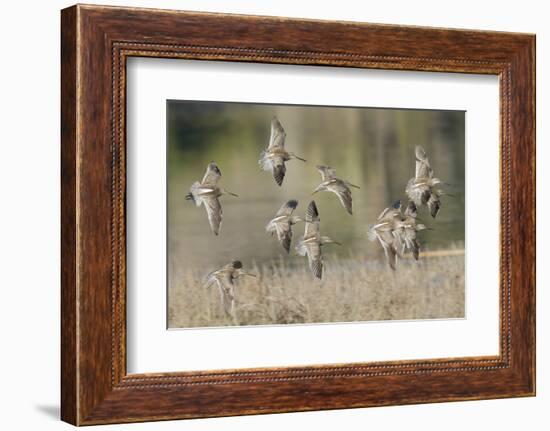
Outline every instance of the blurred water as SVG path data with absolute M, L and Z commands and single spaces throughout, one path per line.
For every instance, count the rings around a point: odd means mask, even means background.
M 360 108 L 293 106 L 207 102 L 168 101 L 168 233 L 169 265 L 204 268 L 209 270 L 236 258 L 246 262 L 267 262 L 286 254 L 278 242 L 265 233 L 265 226 L 282 204 L 289 199 L 297 199 L 299 203 L 296 213 L 302 216 L 310 200 L 312 190 L 322 181 L 314 165 L 327 164 L 336 169 L 338 177 L 359 185 L 361 189 L 352 189 L 354 216 L 348 215 L 334 194 L 325 192 L 314 195 L 321 216 L 321 232 L 344 244 L 325 248 L 324 253 L 341 255 L 364 254 L 378 257 L 382 254 L 380 246 L 367 240 L 366 231 L 382 210 L 399 198 L 406 200 L 405 185 L 414 174 L 415 165 L 414 148 L 418 143 L 424 146 L 437 177 L 448 184 L 444 189 L 453 196 L 444 196 L 441 210 L 436 220 L 431 219 L 425 207 L 419 212 L 422 222 L 434 229 L 420 233 L 422 248 L 445 248 L 464 241 L 465 112 Z M 207 164 L 213 159 L 222 171 L 221 186 L 238 194 L 239 198 L 224 195 L 220 198 L 224 215 L 220 236 L 211 233 L 205 210 L 184 199 L 192 183 L 202 178 Z M 282 187 L 277 186 L 271 174 L 260 170 L 258 160 L 260 153 L 268 144 L 271 119 L 276 114 L 287 132 L 286 149 L 308 160 L 305 164 L 297 160 L 287 161 L 287 172 Z M 294 242 L 303 232 L 303 223 L 294 226 Z M 290 256 L 287 261 L 303 264 L 302 257 Z

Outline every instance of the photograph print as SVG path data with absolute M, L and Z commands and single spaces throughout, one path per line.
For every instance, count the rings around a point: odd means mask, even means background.
M 357 322 L 426 319 L 465 318 L 465 111 L 288 105 L 168 100 L 167 105 L 167 249 L 168 329 L 184 328 Z

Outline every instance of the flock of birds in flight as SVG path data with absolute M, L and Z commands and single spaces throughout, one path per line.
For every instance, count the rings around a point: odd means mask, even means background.
M 409 180 L 405 188 L 409 201 L 404 210 L 400 200 L 382 212 L 374 224 L 369 227 L 367 236 L 372 241 L 378 241 L 384 250 L 387 261 L 391 269 L 395 270 L 397 257 L 407 252 L 411 252 L 415 260 L 419 259 L 420 248 L 416 233 L 427 228 L 417 221 L 418 207 L 426 206 L 434 219 L 437 215 L 441 206 L 440 197 L 443 193 L 440 188 L 442 182 L 435 177 L 424 149 L 417 145 L 415 151 L 416 161 L 415 176 Z M 327 236 L 321 235 L 319 211 L 314 200 L 309 203 L 304 219 L 293 214 L 298 205 L 298 200 L 290 200 L 283 204 L 266 227 L 266 231 L 277 238 L 287 253 L 289 253 L 292 239 L 292 226 L 300 222 L 305 222 L 305 232 L 294 248 L 300 256 L 307 256 L 310 270 L 314 277 L 322 280 L 323 270 L 322 246 L 328 244 L 342 245 Z M 194 202 L 197 207 L 204 206 L 213 233 L 219 236 L 222 220 L 222 208 L 218 197 L 224 195 L 239 196 L 218 185 L 221 177 L 221 172 L 216 163 L 211 161 L 201 182 L 197 181 L 192 184 L 186 199 Z M 282 186 L 286 171 L 285 162 L 294 159 L 306 162 L 306 160 L 285 149 L 286 133 L 278 119 L 274 117 L 271 122 L 271 133 L 268 147 L 261 154 L 259 162 L 262 169 L 271 172 L 278 186 Z M 207 275 L 205 286 L 216 284 L 219 289 L 224 310 L 229 316 L 233 316 L 235 299 L 234 290 L 234 281 L 241 276 L 257 276 L 243 270 L 242 261 L 236 260 Z M 328 166 L 318 165 L 317 168 L 321 175 L 321 182 L 314 190 L 312 194 L 323 191 L 331 192 L 336 195 L 347 212 L 352 215 L 352 189 L 361 187 L 336 177 L 336 171 Z

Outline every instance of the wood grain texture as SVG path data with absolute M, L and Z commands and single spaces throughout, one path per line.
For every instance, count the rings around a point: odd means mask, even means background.
M 535 40 L 533 35 L 320 21 L 93 6 L 75 6 L 62 12 L 62 419 L 76 425 L 356 407 L 534 395 L 535 388 L 535 202 L 534 82 Z M 500 76 L 501 134 L 501 181 L 500 354 L 496 357 L 443 358 L 430 360 L 257 369 L 127 375 L 125 341 L 126 274 L 125 247 L 126 58 L 136 56 L 213 60 L 493 74 Z
M 61 29 L 61 206 L 61 253 L 62 257 L 61 276 L 62 289 L 61 294 L 61 361 L 62 365 L 61 376 L 61 417 L 66 421 L 73 423 L 77 422 L 77 407 L 78 403 L 77 386 L 77 341 L 76 254 L 76 214 L 77 210 L 76 201 L 76 67 L 77 60 L 76 39 L 77 30 L 76 23 L 76 9 L 72 8 L 62 14 Z

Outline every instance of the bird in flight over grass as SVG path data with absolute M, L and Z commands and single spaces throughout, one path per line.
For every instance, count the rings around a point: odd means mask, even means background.
M 401 201 L 399 200 L 390 207 L 383 210 L 383 211 L 379 216 L 375 224 L 370 226 L 368 232 L 368 238 L 372 241 L 378 240 L 382 246 L 388 263 L 391 269 L 395 271 L 396 258 L 397 254 L 396 239 L 394 232 L 397 223 L 401 218 Z
M 312 194 L 322 191 L 326 191 L 331 192 L 337 195 L 342 205 L 351 216 L 352 213 L 352 195 L 350 187 L 357 188 L 361 188 L 342 179 L 336 178 L 336 171 L 331 167 L 322 165 L 318 165 L 317 168 L 321 175 L 322 181 L 313 192 Z
M 417 209 L 415 203 L 410 200 L 403 214 L 401 201 L 399 200 L 390 207 L 385 209 L 378 218 L 375 224 L 370 226 L 368 232 L 368 238 L 372 241 L 378 240 L 382 246 L 389 266 L 392 270 L 396 270 L 396 261 L 398 256 L 402 257 L 406 251 L 412 252 L 414 258 L 418 261 L 420 247 L 417 238 L 417 232 L 426 229 L 425 225 L 417 223 Z
M 292 225 L 304 220 L 297 216 L 293 216 L 293 212 L 296 208 L 299 202 L 295 200 L 290 200 L 282 205 L 272 220 L 266 225 L 266 231 L 272 235 L 272 236 L 276 234 L 279 241 L 288 254 L 289 254 L 292 236 Z
M 219 290 L 221 303 L 227 316 L 232 318 L 234 317 L 235 303 L 235 280 L 241 276 L 250 276 L 255 277 L 257 275 L 245 272 L 242 268 L 243 266 L 241 261 L 235 260 L 221 268 L 210 273 L 207 275 L 205 283 L 205 287 L 208 288 L 214 284 L 216 284 Z
M 401 256 L 407 251 L 412 253 L 415 260 L 419 260 L 420 246 L 417 237 L 417 232 L 427 229 L 425 225 L 417 222 L 417 214 L 418 214 L 416 205 L 413 201 L 409 201 L 407 206 L 401 219 L 397 224 L 394 234 L 397 240 L 396 243 Z
M 281 187 L 286 171 L 285 162 L 293 159 L 297 159 L 305 162 L 306 160 L 296 155 L 292 152 L 286 152 L 284 145 L 285 145 L 286 133 L 277 117 L 273 117 L 271 124 L 271 133 L 268 148 L 261 153 L 259 161 L 261 168 L 265 171 L 271 171 L 276 182 Z
M 333 243 L 338 245 L 342 245 L 326 236 L 321 236 L 320 231 L 320 219 L 317 207 L 315 201 L 311 201 L 307 209 L 305 217 L 305 231 L 304 235 L 299 241 L 295 248 L 299 255 L 308 257 L 309 266 L 312 273 L 317 279 L 322 279 L 323 271 L 323 261 L 321 249 L 322 245 Z
M 443 183 L 432 175 L 434 174 L 423 146 L 416 146 L 415 151 L 416 160 L 415 177 L 409 180 L 406 187 L 406 193 L 411 200 L 419 207 L 423 205 L 427 206 L 432 217 L 436 217 L 441 207 L 440 197 L 443 193 L 438 186 Z
M 201 182 L 194 182 L 191 186 L 190 191 L 186 196 L 186 200 L 190 200 L 194 202 L 197 207 L 204 205 L 212 232 L 217 236 L 220 230 L 222 219 L 222 208 L 218 197 L 227 194 L 237 197 L 239 196 L 217 185 L 221 177 L 221 172 L 215 162 L 210 162 L 207 167 L 205 174 Z

